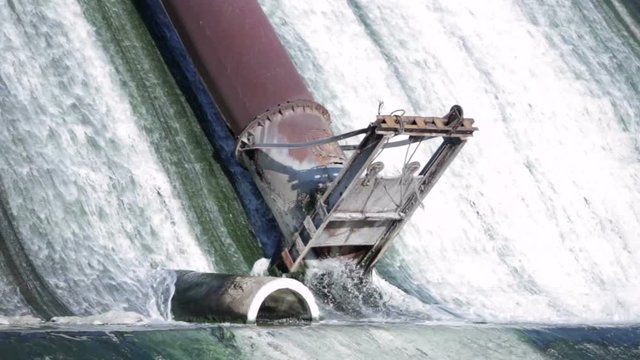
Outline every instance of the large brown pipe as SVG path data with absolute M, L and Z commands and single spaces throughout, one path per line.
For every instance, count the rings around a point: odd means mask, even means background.
M 328 112 L 313 99 L 258 3 L 254 0 L 162 0 L 164 6 L 199 73 L 232 131 L 240 142 L 269 143 L 303 143 L 331 136 Z M 290 240 L 312 208 L 317 191 L 336 176 L 344 162 L 344 155 L 336 143 L 292 149 L 266 149 L 238 152 L 238 159 L 248 168 L 277 221 L 286 240 Z
M 253 0 L 163 0 L 163 4 L 206 85 L 224 114 L 226 119 L 234 134 L 238 136 L 254 118 L 275 105 L 291 100 L 314 100 L 305 85 L 258 4 Z

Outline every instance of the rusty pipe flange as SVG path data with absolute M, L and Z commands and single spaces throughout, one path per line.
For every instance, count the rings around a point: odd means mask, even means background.
M 330 133 L 329 125 L 331 122 L 330 115 L 327 109 L 316 102 L 309 100 L 299 99 L 301 100 L 293 100 L 282 103 L 268 109 L 264 112 L 254 118 L 252 122 L 248 124 L 238 137 L 235 150 L 235 158 L 242 163 L 241 150 L 243 146 L 250 146 L 255 143 L 255 130 L 265 126 L 278 118 L 283 118 L 295 114 L 314 114 L 323 121 L 323 127 Z

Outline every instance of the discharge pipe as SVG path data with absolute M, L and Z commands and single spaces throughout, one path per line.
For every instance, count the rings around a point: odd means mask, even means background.
M 445 117 L 406 116 L 395 114 L 377 116 L 376 121 L 363 131 L 365 138 L 353 150 L 348 162 L 337 141 L 355 133 L 332 136 L 328 111 L 314 100 L 256 0 L 158 0 L 162 3 L 188 54 L 236 140 L 236 158 L 248 170 L 275 218 L 283 236 L 278 257 L 272 258 L 272 265 L 283 271 L 298 271 L 309 260 L 325 257 L 340 257 L 353 259 L 366 269 L 371 269 L 465 143 L 477 128 L 473 127 L 474 119 L 463 119 L 460 107 L 456 107 Z M 406 167 L 402 177 L 380 177 L 372 163 L 393 136 L 409 136 L 409 143 L 441 137 L 442 143 L 418 173 L 416 164 Z M 358 181 L 364 175 L 366 182 Z
M 187 271 L 176 271 L 175 292 L 171 302 L 174 319 L 182 321 L 199 322 L 228 322 L 254 324 L 269 323 L 282 321 L 307 322 L 317 321 L 319 317 L 319 310 L 314 297 L 310 290 L 299 281 L 287 278 L 245 276 Z
M 240 145 L 250 145 L 254 143 L 269 143 L 284 144 L 307 143 L 332 136 L 328 111 L 314 100 L 256 0 L 188 0 L 162 0 L 163 5 L 203 81 Z M 285 239 L 291 239 L 300 228 L 312 205 L 317 192 L 333 181 L 343 167 L 346 157 L 336 142 L 303 148 L 271 148 L 237 153 L 237 158 L 250 172 L 264 199 L 272 211 Z

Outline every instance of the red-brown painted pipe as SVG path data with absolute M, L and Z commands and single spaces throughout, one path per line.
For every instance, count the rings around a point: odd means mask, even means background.
M 163 0 L 163 4 L 206 85 L 224 114 L 226 119 L 234 134 L 238 136 L 255 117 L 277 104 L 299 99 L 314 100 L 305 85 L 260 7 L 255 0 Z
M 254 0 L 161 0 L 199 73 L 234 134 L 241 143 L 303 143 L 331 136 L 328 111 L 314 101 L 258 3 Z M 290 240 L 310 211 L 318 189 L 336 177 L 344 161 L 344 155 L 336 143 L 293 149 L 267 149 L 238 152 L 238 158 L 250 171 L 265 200 L 273 212 L 286 240 Z

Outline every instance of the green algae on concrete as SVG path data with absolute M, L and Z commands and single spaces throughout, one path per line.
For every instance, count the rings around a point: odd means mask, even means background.
M 107 0 L 106 1 L 81 1 L 85 15 L 94 28 L 101 44 L 111 61 L 127 94 L 139 127 L 149 139 L 173 186 L 180 199 L 188 220 L 204 252 L 213 259 L 214 269 L 219 272 L 247 273 L 254 261 L 261 257 L 261 251 L 231 184 L 218 163 L 214 160 L 213 151 L 190 108 L 163 61 L 131 1 Z

